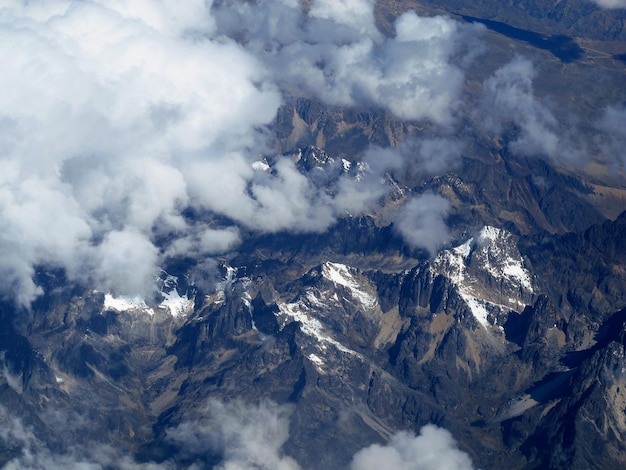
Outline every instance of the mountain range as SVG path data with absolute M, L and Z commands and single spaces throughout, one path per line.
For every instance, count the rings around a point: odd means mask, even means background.
M 38 126 L 19 114 L 0 122 L 6 176 L 0 176 L 1 272 L 5 281 L 0 308 L 0 468 L 432 469 L 436 468 L 617 469 L 626 466 L 626 186 L 623 149 L 626 112 L 624 6 L 582 0 L 493 2 L 413 1 L 281 2 L 192 2 L 196 9 L 164 21 L 173 10 L 110 11 L 74 4 L 39 25 L 47 11 L 14 5 L 0 10 L 3 35 L 15 24 L 38 29 L 40 41 L 76 27 L 72 15 L 108 25 L 124 39 L 155 41 L 168 54 L 196 81 L 196 47 L 229 48 L 232 63 L 207 56 L 215 75 L 232 66 L 232 77 L 251 79 L 232 89 L 247 95 L 240 102 L 214 103 L 201 88 L 188 99 L 187 83 L 168 82 L 173 102 L 151 101 L 147 120 L 114 93 L 113 111 L 80 112 L 84 96 L 79 88 L 68 102 L 71 128 L 56 127 L 57 107 L 43 103 Z M 26 149 L 73 154 L 29 173 L 12 163 L 31 154 L 9 137 L 25 130 L 53 129 Z M 133 57 L 124 77 L 130 84 L 122 98 L 141 93 L 133 80 L 151 67 Z M 86 133 L 83 140 L 44 147 L 60 138 L 59 129 Z M 75 57 L 87 76 L 92 62 Z M 85 97 L 101 96 L 88 87 Z M 134 31 L 143 20 L 150 28 Z M 97 91 L 109 82 L 97 80 Z

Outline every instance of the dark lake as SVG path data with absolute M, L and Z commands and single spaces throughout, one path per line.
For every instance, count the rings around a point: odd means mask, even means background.
M 526 42 L 532 46 L 537 48 L 546 50 L 550 52 L 563 63 L 569 63 L 580 59 L 583 55 L 584 51 L 571 37 L 563 35 L 557 35 L 547 36 L 531 31 L 513 27 L 505 23 L 468 16 L 462 16 L 462 19 L 468 22 L 482 23 L 489 29 L 504 35 L 510 38 Z

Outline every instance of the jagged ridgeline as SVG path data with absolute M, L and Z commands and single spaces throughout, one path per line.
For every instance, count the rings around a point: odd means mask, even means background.
M 315 235 L 274 246 L 263 239 L 253 240 L 231 260 L 214 267 L 221 280 L 209 291 L 187 282 L 206 268 L 194 263 L 176 265 L 176 275 L 164 273 L 159 303 L 150 303 L 68 286 L 61 273 L 41 272 L 46 294 L 34 305 L 27 329 L 15 328 L 12 308 L 5 304 L 2 311 L 3 383 L 0 393 L 6 422 L 16 415 L 41 446 L 61 455 L 76 455 L 75 442 L 114 447 L 116 453 L 165 464 L 218 463 L 228 454 L 208 431 L 198 434 L 206 426 L 214 430 L 220 403 L 237 403 L 237 407 L 284 406 L 271 412 L 262 407 L 246 411 L 286 420 L 281 450 L 307 469 L 348 465 L 354 454 L 373 442 L 383 442 L 398 429 L 418 429 L 429 423 L 452 430 L 459 446 L 481 468 L 518 467 L 585 468 L 600 462 L 606 468 L 617 468 L 623 463 L 625 339 L 625 314 L 614 306 L 624 305 L 626 215 L 594 226 L 578 235 L 521 237 L 493 227 L 484 227 L 423 262 L 407 257 L 392 242 L 388 251 L 358 243 L 335 254 L 332 261 L 315 261 L 311 252 L 329 253 Z M 360 230 L 366 240 L 380 236 L 374 224 L 356 220 L 338 225 L 337 239 Z M 395 258 L 402 269 L 374 269 L 372 258 L 383 255 Z M 3 446 L 4 462 L 20 455 L 23 443 L 16 438 Z M 193 430 L 207 444 L 199 450 L 182 437 Z
M 624 175 L 624 13 L 607 1 L 388 1 L 352 0 L 163 2 L 150 6 L 121 2 L 63 2 L 0 7 L 0 33 L 13 40 L 0 45 L 8 62 L 6 90 L 32 83 L 17 104 L 0 101 L 0 261 L 0 464 L 0 468 L 293 469 L 621 469 L 626 467 L 626 186 Z

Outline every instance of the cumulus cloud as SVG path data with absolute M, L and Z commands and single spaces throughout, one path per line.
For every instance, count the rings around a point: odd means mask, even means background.
M 291 2 L 261 2 L 246 3 L 236 8 L 226 7 L 218 10 L 218 27 L 227 34 L 239 36 L 248 49 L 256 51 L 276 73 L 276 81 L 286 88 L 309 93 L 332 105 L 374 105 L 405 119 L 427 119 L 439 124 L 450 124 L 457 108 L 463 79 L 463 66 L 481 50 L 475 36 L 483 27 L 475 24 L 462 24 L 447 17 L 440 16 L 429 18 L 420 17 L 413 12 L 404 13 L 395 22 L 396 37 L 384 38 L 374 25 L 374 2 L 370 0 L 345 0 L 339 1 L 313 0 L 307 17 L 295 10 Z M 281 19 L 279 28 L 275 18 Z
M 418 436 L 408 432 L 399 432 L 393 435 L 389 443 L 385 446 L 374 444 L 358 452 L 354 457 L 350 465 L 350 470 L 376 470 L 382 468 L 389 470 L 470 470 L 474 468 L 470 457 L 464 452 L 459 450 L 451 434 L 446 430 L 433 425 L 425 425 L 420 431 Z
M 169 459 L 163 462 L 137 462 L 130 453 L 99 442 L 70 446 L 61 451 L 53 451 L 35 437 L 32 429 L 0 407 L 0 442 L 6 447 L 19 452 L 2 468 L 9 469 L 61 468 L 74 469 L 100 469 L 104 468 L 166 470 L 178 468 L 182 461 L 191 469 L 211 467 L 223 470 L 301 470 L 299 464 L 291 457 L 284 455 L 281 449 L 289 437 L 289 421 L 291 407 L 266 400 L 253 404 L 237 400 L 226 403 L 212 399 L 196 415 L 167 431 L 166 442 L 174 449 Z M 448 431 L 428 424 L 421 429 L 419 435 L 403 431 L 394 434 L 386 446 L 375 444 L 361 450 L 354 455 L 350 466 L 351 470 L 385 469 L 394 470 L 428 470 L 432 469 L 469 470 L 473 468 L 471 460 L 467 454 L 461 451 Z M 57 412 L 45 419 L 50 423 L 54 422 L 58 437 L 84 419 L 78 416 L 69 420 L 61 413 Z M 88 422 L 81 422 L 80 426 L 87 426 Z
M 613 9 L 626 8 L 626 0 L 592 0 L 595 4 L 602 8 L 607 9 Z
M 504 126 L 511 123 L 519 127 L 516 139 L 510 144 L 512 151 L 522 155 L 546 157 L 560 164 L 580 164 L 586 159 L 586 153 L 583 143 L 577 140 L 574 132 L 569 131 L 567 127 L 561 125 L 548 106 L 534 95 L 533 81 L 536 76 L 536 71 L 531 61 L 521 56 L 516 56 L 512 61 L 499 69 L 483 83 L 485 94 L 482 105 L 476 117 L 483 127 L 491 132 L 502 132 Z
M 221 3 L 193 0 L 182 6 L 174 0 L 149 1 L 97 0 L 87 2 L 64 0 L 26 2 L 9 0 L 0 7 L 0 60 L 4 64 L 0 87 L 11 92 L 0 95 L 0 226 L 0 273 L 5 281 L 1 292 L 25 307 L 43 291 L 32 280 L 37 265 L 63 267 L 71 279 L 94 282 L 96 287 L 127 295 L 149 295 L 157 266 L 170 256 L 214 255 L 233 249 L 240 241 L 240 226 L 255 231 L 325 231 L 338 217 L 370 209 L 382 192 L 378 175 L 356 181 L 341 177 L 330 192 L 303 175 L 290 158 L 275 157 L 271 172 L 252 165 L 261 154 L 271 154 L 273 136 L 268 129 L 282 102 L 281 89 L 312 94 L 331 104 L 379 107 L 406 119 L 426 119 L 446 126 L 453 121 L 459 100 L 464 64 L 478 48 L 471 42 L 480 25 L 464 25 L 446 17 L 422 18 L 408 11 L 395 22 L 396 36 L 386 39 L 375 26 L 373 0 L 311 1 L 307 10 L 296 0 Z M 426 172 L 436 172 L 454 158 L 439 142 L 423 142 L 415 155 Z M 184 215 L 186 209 L 219 216 L 220 224 L 208 228 Z
M 232 227 L 221 229 L 215 229 L 203 227 L 200 228 L 190 227 L 186 236 L 177 239 L 171 243 L 166 252 L 166 255 L 171 257 L 182 256 L 195 256 L 214 255 L 227 252 L 236 247 L 240 239 L 239 229 Z
M 432 255 L 435 251 L 450 240 L 450 233 L 444 220 L 450 208 L 450 203 L 446 198 L 432 193 L 425 194 L 407 201 L 395 217 L 394 226 L 403 238 L 409 245 L 426 249 Z
M 211 37 L 214 26 L 207 1 L 191 1 L 183 8 L 175 1 L 147 2 L 75 2 L 58 0 L 53 2 L 4 2 L 0 12 L 0 57 L 7 69 L 0 78 L 0 86 L 11 91 L 0 96 L 0 156 L 4 170 L 0 178 L 0 222 L 4 228 L 0 246 L 0 270 L 5 280 L 6 294 L 16 295 L 17 302 L 25 306 L 42 290 L 31 281 L 35 264 L 50 264 L 65 267 L 72 278 L 96 280 L 104 288 L 145 294 L 161 255 L 153 243 L 156 235 L 186 236 L 187 224 L 180 211 L 191 203 L 213 208 L 213 201 L 204 199 L 204 188 L 225 175 L 241 185 L 228 187 L 219 199 L 245 185 L 247 170 L 223 168 L 221 159 L 225 154 L 263 147 L 265 138 L 256 130 L 271 121 L 282 100 L 264 65 L 231 39 Z M 198 234 L 197 251 L 218 251 L 233 244 L 233 230 L 221 237 L 209 232 Z M 193 172 L 202 165 L 201 177 Z
M 379 34 L 374 22 L 374 14 L 375 0 L 314 0 L 311 4 L 309 12 L 309 17 L 333 21 L 339 24 L 347 26 L 361 34 L 377 37 Z
M 221 462 L 216 468 L 226 470 L 264 469 L 269 470 L 299 470 L 300 466 L 290 457 L 283 455 L 281 448 L 289 436 L 289 420 L 290 408 L 270 401 L 264 401 L 255 406 L 238 400 L 226 404 L 216 400 L 210 400 L 204 410 L 204 416 L 184 422 L 167 432 L 167 440 L 181 449 L 187 459 L 205 455 L 209 452 L 221 456 Z

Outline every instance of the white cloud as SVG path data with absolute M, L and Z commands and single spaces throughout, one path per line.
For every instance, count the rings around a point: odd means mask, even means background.
M 613 9 L 626 8 L 626 0 L 592 0 L 593 2 L 602 8 L 609 9 Z
M 285 2 L 270 2 L 261 0 L 254 6 L 249 5 L 218 10 L 218 26 L 225 33 L 242 37 L 247 48 L 256 51 L 276 74 L 276 81 L 288 89 L 296 89 L 313 94 L 329 104 L 373 106 L 388 110 L 400 118 L 433 121 L 439 124 L 451 124 L 456 110 L 463 80 L 463 65 L 481 49 L 475 37 L 483 28 L 479 25 L 462 24 L 447 17 L 421 18 L 413 12 L 403 13 L 395 22 L 396 34 L 395 38 L 383 38 L 375 24 L 373 12 L 374 2 L 369 0 L 313 1 L 307 18 L 294 12 L 293 7 Z M 276 27 L 275 17 L 281 18 L 280 28 Z
M 414 198 L 405 203 L 396 216 L 394 222 L 395 228 L 409 245 L 426 249 L 432 255 L 435 251 L 450 240 L 450 234 L 444 219 L 447 215 L 450 207 L 449 201 L 444 197 L 431 193 L 426 193 L 418 197 Z
M 108 232 L 101 243 L 97 246 L 94 257 L 97 264 L 93 266 L 92 271 L 99 285 L 104 285 L 116 292 L 134 292 L 149 293 L 154 286 L 154 271 L 158 258 L 158 251 L 149 239 L 143 234 L 132 229 L 123 229 L 125 230 Z
M 168 460 L 161 463 L 149 462 L 139 463 L 126 451 L 98 442 L 83 442 L 65 447 L 63 451 L 53 451 L 36 437 L 31 429 L 0 406 L 0 440 L 4 446 L 20 451 L 18 455 L 4 465 L 3 469 L 72 469 L 76 470 L 108 468 L 154 470 L 166 470 L 178 468 L 177 461 L 184 460 L 190 469 L 206 468 L 208 459 L 213 466 L 215 457 L 220 460 L 214 468 L 222 470 L 301 470 L 296 460 L 282 453 L 282 448 L 289 437 L 289 419 L 292 407 L 268 401 L 252 404 L 237 400 L 226 403 L 212 399 L 191 418 L 168 430 L 165 438 L 173 453 Z M 350 470 L 388 469 L 392 470 L 469 470 L 474 468 L 469 456 L 460 450 L 449 432 L 433 425 L 425 425 L 418 435 L 403 431 L 395 433 L 386 446 L 375 444 L 358 451 L 352 459 Z M 81 416 L 49 410 L 43 417 L 47 425 L 56 430 L 58 436 L 67 436 L 73 443 L 81 429 L 91 424 Z
M 152 275 L 165 256 L 215 254 L 232 249 L 240 241 L 237 227 L 222 226 L 206 229 L 182 216 L 184 208 L 216 214 L 240 226 L 259 231 L 324 231 L 339 217 L 371 209 L 383 192 L 378 171 L 359 182 L 340 177 L 330 193 L 304 177 L 289 158 L 277 158 L 272 172 L 256 171 L 250 164 L 273 147 L 268 128 L 281 104 L 280 87 L 312 93 L 328 103 L 380 107 L 401 117 L 449 124 L 454 120 L 463 79 L 463 66 L 456 63 L 472 57 L 472 38 L 481 27 L 461 24 L 445 17 L 421 18 L 409 11 L 396 20 L 396 38 L 384 38 L 375 26 L 373 0 L 312 1 L 307 15 L 298 1 L 225 2 L 217 9 L 211 1 L 193 0 L 182 4 L 174 0 L 6 1 L 0 6 L 0 87 L 11 92 L 0 94 L 0 224 L 0 271 L 5 281 L 0 291 L 26 307 L 42 290 L 32 282 L 35 266 L 43 264 L 65 268 L 70 278 L 95 280 L 99 289 L 115 289 L 126 295 L 149 294 Z M 422 144 L 418 157 L 425 172 L 435 172 L 456 158 L 435 141 Z
M 281 99 L 264 65 L 231 39 L 210 37 L 214 26 L 207 1 L 186 2 L 185 9 L 172 0 L 131 2 L 115 1 L 74 2 L 57 0 L 53 2 L 4 2 L 0 12 L 0 60 L 6 68 L 0 79 L 0 87 L 11 92 L 0 95 L 0 157 L 3 168 L 0 209 L 4 235 L 0 240 L 0 271 L 5 276 L 4 294 L 16 295 L 18 303 L 26 305 L 41 291 L 32 281 L 33 265 L 45 263 L 62 266 L 77 277 L 99 280 L 104 288 L 145 291 L 160 256 L 152 241 L 155 233 L 184 233 L 187 227 L 180 211 L 193 200 L 208 209 L 221 209 L 215 200 L 202 199 L 202 188 L 225 175 L 245 189 L 247 173 L 236 167 L 210 165 L 224 154 L 264 146 L 265 137 L 256 130 L 273 120 Z M 215 247 L 207 246 L 213 238 L 200 236 L 202 251 L 216 251 L 230 244 L 217 237 Z M 189 175 L 202 163 L 205 173 Z
M 511 143 L 511 150 L 522 155 L 546 157 L 559 164 L 579 164 L 586 158 L 585 145 L 576 138 L 576 132 L 561 125 L 548 106 L 534 95 L 533 81 L 536 76 L 536 71 L 531 61 L 521 56 L 516 56 L 513 60 L 499 69 L 483 83 L 485 93 L 482 104 L 474 119 L 490 132 L 502 132 L 504 124 L 513 123 L 520 128 L 516 140 Z
M 165 254 L 170 257 L 183 256 L 199 256 L 214 255 L 228 252 L 237 246 L 240 241 L 240 235 L 238 229 L 231 227 L 223 229 L 215 229 L 203 227 L 189 227 L 185 236 L 172 241 Z
M 470 470 L 474 468 L 470 457 L 464 452 L 458 449 L 455 441 L 447 430 L 431 425 L 425 425 L 418 436 L 408 432 L 399 432 L 393 435 L 389 443 L 384 446 L 374 444 L 358 452 L 354 457 L 350 466 L 350 470 L 377 470 L 383 468 L 387 470 Z
M 18 303 L 26 304 L 42 291 L 31 281 L 34 270 L 33 265 L 38 262 L 47 262 L 53 264 L 62 264 L 66 260 L 73 260 L 77 247 L 82 247 L 90 235 L 90 227 L 80 215 L 80 210 L 75 200 L 66 194 L 63 187 L 50 187 L 38 177 L 27 178 L 21 181 L 13 178 L 10 164 L 5 167 L 10 171 L 0 176 L 0 224 L 3 228 L 0 238 L 0 272 L 3 278 L 5 288 L 14 294 Z
M 226 470 L 246 470 L 250 469 L 269 470 L 300 470 L 299 465 L 291 458 L 282 454 L 281 448 L 289 436 L 289 421 L 290 407 L 281 406 L 269 401 L 264 401 L 257 405 L 248 404 L 241 401 L 236 401 L 225 404 L 216 400 L 209 400 L 202 417 L 187 421 L 168 431 L 167 436 L 168 441 L 180 447 L 188 458 L 204 455 L 209 451 L 220 455 L 223 459 L 216 468 Z
M 616 165 L 623 170 L 626 169 L 626 155 L 624 151 L 626 147 L 626 105 L 620 106 L 608 106 L 603 110 L 600 118 L 595 124 L 600 133 L 596 138 L 596 142 L 604 155 L 609 158 L 612 166 Z
M 336 23 L 347 26 L 361 34 L 377 38 L 380 34 L 376 28 L 374 18 L 374 12 L 375 0 L 312 0 L 309 12 L 309 17 L 330 20 Z
M 169 430 L 167 434 L 167 441 L 178 449 L 177 454 L 191 463 L 189 469 L 206 468 L 206 458 L 210 455 L 222 458 L 216 469 L 224 470 L 300 470 L 299 465 L 290 457 L 283 455 L 281 448 L 289 436 L 289 420 L 290 408 L 267 401 L 254 405 L 237 400 L 226 404 L 212 399 L 199 415 Z M 139 463 L 126 451 L 114 448 L 104 443 L 90 442 L 70 445 L 62 451 L 52 451 L 34 435 L 32 430 L 0 406 L 0 442 L 9 448 L 19 450 L 19 454 L 4 465 L 2 469 L 50 469 L 95 470 L 104 468 L 152 470 L 169 470 L 179 467 L 173 458 L 160 463 L 149 462 Z M 48 424 L 56 429 L 59 435 L 69 432 L 72 437 L 77 430 L 73 427 L 83 418 L 77 416 L 70 419 L 63 412 L 48 412 L 45 418 Z M 80 427 L 89 426 L 88 421 L 79 422 Z

